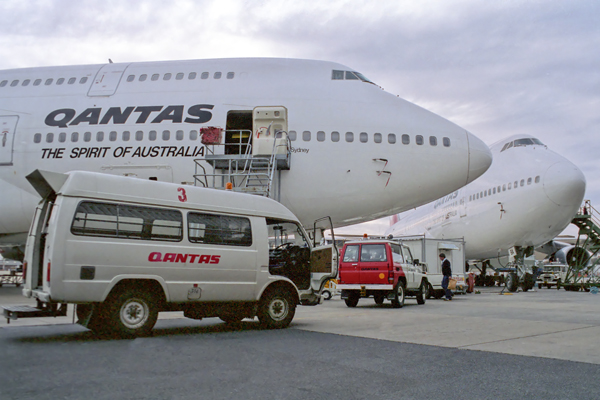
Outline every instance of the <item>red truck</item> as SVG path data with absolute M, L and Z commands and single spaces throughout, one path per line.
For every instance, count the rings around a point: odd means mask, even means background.
M 402 308 L 407 296 L 415 296 L 418 304 L 424 304 L 429 286 L 426 275 L 417 263 L 414 263 L 409 248 L 399 241 L 385 240 L 364 240 L 366 241 L 347 242 L 341 251 L 339 267 L 339 281 L 337 288 L 341 290 L 341 296 L 348 307 L 356 307 L 360 298 L 373 297 L 376 304 L 383 304 L 385 299 L 390 300 L 394 308 Z

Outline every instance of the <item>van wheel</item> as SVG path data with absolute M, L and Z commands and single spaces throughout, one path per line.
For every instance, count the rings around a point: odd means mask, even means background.
M 296 305 L 290 297 L 280 289 L 275 289 L 263 295 L 263 297 L 260 302 L 258 313 L 258 317 L 262 325 L 268 328 L 275 329 L 279 329 L 286 328 L 291 322 L 295 314 Z
M 125 290 L 109 302 L 107 312 L 109 329 L 115 333 L 125 336 L 142 336 L 149 335 L 157 320 L 158 312 L 151 295 L 137 290 Z
M 360 297 L 360 296 L 358 293 L 352 292 L 348 294 L 348 298 L 344 299 L 347 306 L 348 307 L 352 308 L 356 307 L 359 301 Z
M 383 294 L 378 294 L 374 295 L 374 300 L 377 305 L 382 305 L 384 301 L 385 297 Z
M 402 308 L 404 304 L 406 294 L 405 287 L 404 283 L 401 281 L 399 281 L 394 290 L 394 299 L 392 300 L 392 304 L 393 308 Z
M 428 286 L 429 286 L 427 282 L 423 282 L 420 287 L 418 292 L 416 296 L 417 304 L 421 305 L 425 304 L 428 293 Z

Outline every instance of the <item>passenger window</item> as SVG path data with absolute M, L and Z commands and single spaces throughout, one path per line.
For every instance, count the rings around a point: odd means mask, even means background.
M 198 136 L 198 131 L 194 130 L 191 130 L 189 136 L 190 140 L 194 141 L 197 140 Z
M 501 191 L 501 186 L 498 186 L 497 188 L 497 192 L 500 193 Z
M 129 141 L 130 139 L 130 132 L 128 131 L 123 131 L 122 134 L 122 140 L 125 141 Z
M 28 86 L 31 81 L 29 80 L 31 79 L 27 79 L 22 82 L 22 86 Z
M 209 75 L 209 73 L 207 72 L 203 72 L 201 75 L 201 79 L 208 79 Z
M 496 194 L 496 189 L 494 186 L 493 190 L 493 194 Z
M 71 137 L 71 142 L 77 142 L 78 140 L 79 135 L 78 132 L 72 132 Z
M 53 81 L 53 80 L 54 79 L 50 78 L 45 81 L 45 85 L 51 85 Z
M 38 86 L 40 85 L 42 80 L 40 79 L 36 79 L 33 84 L 34 86 Z
M 309 131 L 304 131 L 302 137 L 304 142 L 305 141 L 310 141 L 311 139 L 311 132 Z
M 358 262 L 358 255 L 359 245 L 348 245 L 345 250 L 343 260 L 343 262 Z
M 289 130 L 288 135 L 290 139 L 290 141 L 296 141 L 297 135 L 296 131 L 290 131 Z
M 81 78 L 79 83 L 81 84 L 85 84 L 87 82 L 88 78 L 87 77 L 83 77 Z
M 115 131 L 111 131 L 109 134 L 109 141 L 112 141 L 113 142 L 117 140 L 117 132 Z
M 339 132 L 335 131 L 334 130 L 331 134 L 331 141 L 334 142 L 339 142 L 340 138 L 340 136 Z
M 322 142 L 324 142 L 326 137 L 325 132 L 323 131 L 318 131 L 317 134 L 317 141 Z
M 476 194 L 477 199 L 481 198 L 480 197 L 479 193 Z
M 214 75 L 214 79 L 220 79 L 222 75 L 222 73 L 220 72 L 215 72 Z
M 443 146 L 446 147 L 450 147 L 451 145 L 451 143 L 450 138 L 446 137 L 444 137 L 443 140 Z
M 151 81 L 157 81 L 159 78 L 159 74 L 153 74 L 151 77 Z
M 167 81 L 171 79 L 172 75 L 171 73 L 166 73 L 165 75 L 164 73 L 163 80 Z
M 180 73 L 182 72 L 176 74 L 176 80 L 182 80 L 184 77 L 184 73 Z
M 98 142 L 102 142 L 104 139 L 104 133 L 103 131 L 99 131 L 98 133 L 97 131 L 96 137 L 96 141 Z
M 382 143 L 382 134 L 380 133 L 375 133 L 373 139 L 374 142 L 377 143 Z
M 46 138 L 46 142 L 48 143 L 52 143 L 54 139 L 54 134 L 52 133 L 47 133 Z
M 42 137 L 41 133 L 37 133 L 35 134 L 34 135 L 34 143 L 40 143 L 42 138 Z
M 243 246 L 247 247 L 252 245 L 252 235 L 250 222 L 249 218 L 224 215 L 218 215 L 190 212 L 188 215 L 188 238 L 190 242 L 195 243 L 238 246 Z
M 520 182 L 520 186 L 523 187 L 525 183 L 525 181 L 523 178 Z
M 346 132 L 345 137 L 346 142 L 352 142 L 354 141 L 354 137 L 353 132 Z
M 429 139 L 430 145 L 433 146 L 437 146 L 437 137 L 434 136 L 430 136 Z
M 151 141 L 155 141 L 157 138 L 157 131 L 153 130 L 149 131 L 149 140 Z
M 164 130 L 162 133 L 162 140 L 166 141 L 170 140 L 170 131 L 168 130 Z
M 527 179 L 527 185 L 531 185 L 532 183 L 532 178 L 531 177 Z
M 392 133 L 388 134 L 388 143 L 391 144 L 395 144 L 396 142 L 396 135 Z
M 101 203 L 84 201 L 78 205 L 71 227 L 71 231 L 74 235 L 87 236 L 115 237 L 125 239 L 175 241 L 181 241 L 183 237 L 183 224 L 181 212 L 174 210 L 135 206 L 120 204 Z
M 133 82 L 135 79 L 135 75 L 129 75 L 126 80 L 128 82 Z
M 511 190 L 512 186 L 512 185 L 510 182 L 508 185 L 508 190 Z
M 141 82 L 145 81 L 147 78 L 147 74 L 142 74 L 141 76 L 140 74 L 139 81 Z
M 535 182 L 536 184 L 540 182 L 540 176 L 536 176 L 535 178 Z
M 515 181 L 514 184 L 514 185 L 515 190 L 518 186 L 518 181 Z
M 403 134 L 401 138 L 402 142 L 402 144 L 406 145 L 410 144 L 410 136 L 407 134 Z
M 489 189 L 488 191 L 488 195 L 490 195 L 491 197 L 492 193 L 492 189 Z
M 386 247 L 385 244 L 363 244 L 361 247 L 361 251 L 360 262 L 378 262 L 387 261 Z
M 91 140 L 91 132 L 86 132 L 83 134 L 83 138 L 84 142 L 90 142 Z
M 176 140 L 180 141 L 184 139 L 184 132 L 181 130 L 177 130 L 176 133 Z
M 65 79 L 66 78 L 59 78 L 56 83 L 58 85 L 62 85 L 64 83 Z
M 14 80 L 12 81 L 10 86 L 13 87 L 17 86 L 19 82 L 19 80 Z
M 142 141 L 143 139 L 143 131 L 136 131 L 135 136 L 136 141 Z
M 361 132 L 359 135 L 359 139 L 361 143 L 367 143 L 368 141 L 368 134 L 365 132 Z
M 7 80 L 4 80 L 0 82 L 0 87 L 4 87 L 6 86 L 8 82 Z
M 197 74 L 196 72 L 190 72 L 188 76 L 188 80 L 194 80 L 196 78 Z
M 415 140 L 417 145 L 423 145 L 424 141 L 423 136 L 421 135 L 416 135 L 416 136 Z
M 502 191 L 506 191 L 506 184 L 503 184 L 502 187 Z
M 62 133 L 59 133 L 58 137 L 58 141 L 62 143 L 64 143 L 66 140 L 66 133 L 64 132 L 60 132 Z
M 234 72 L 228 72 L 226 76 L 227 79 L 233 79 L 235 75 Z
M 75 77 L 71 77 L 68 81 L 68 84 L 74 84 L 76 82 L 76 78 Z

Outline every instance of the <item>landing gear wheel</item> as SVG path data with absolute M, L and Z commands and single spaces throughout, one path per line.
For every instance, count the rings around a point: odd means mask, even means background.
M 381 294 L 378 294 L 374 295 L 374 300 L 377 305 L 379 305 L 383 304 L 385 296 Z
M 322 298 L 323 296 L 324 300 L 330 300 L 332 297 L 332 295 L 330 291 L 328 290 L 324 290 L 322 293 Z
M 289 295 L 287 295 L 282 289 L 275 289 L 264 294 L 260 302 L 258 313 L 258 317 L 262 325 L 271 329 L 279 329 L 286 328 L 291 322 L 295 314 L 296 305 Z
M 344 299 L 347 306 L 348 307 L 352 308 L 356 307 L 359 301 L 360 297 L 359 293 L 357 292 L 352 292 L 348 294 L 348 298 Z
M 417 304 L 421 305 L 425 304 L 427 296 L 428 290 L 428 286 L 429 286 L 427 282 L 423 282 L 420 287 L 418 292 L 416 296 Z
M 518 288 L 518 278 L 516 273 L 512 272 L 508 274 L 506 282 L 506 287 L 509 292 L 516 292 Z
M 402 308 L 404 304 L 406 294 L 405 287 L 404 283 L 401 281 L 399 281 L 394 290 L 394 299 L 392 300 L 392 304 L 393 308 Z
M 157 321 L 158 311 L 154 303 L 152 296 L 139 290 L 127 289 L 110 300 L 107 306 L 107 318 L 108 328 L 113 332 L 122 336 L 144 336 L 149 334 Z

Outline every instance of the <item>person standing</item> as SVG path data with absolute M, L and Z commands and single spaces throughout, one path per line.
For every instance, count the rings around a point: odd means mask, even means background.
M 446 259 L 445 253 L 440 253 L 439 257 L 441 261 L 442 271 L 443 276 L 442 283 L 442 287 L 445 291 L 445 296 L 444 301 L 452 301 L 452 292 L 448 289 L 449 281 L 452 275 L 451 265 L 450 261 Z

